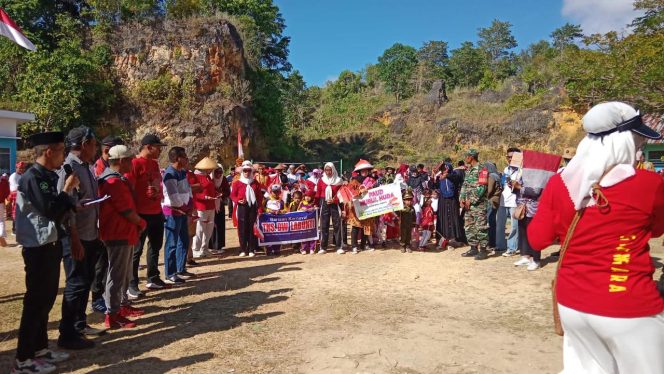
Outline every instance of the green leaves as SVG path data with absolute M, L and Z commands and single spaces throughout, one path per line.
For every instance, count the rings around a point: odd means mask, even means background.
M 413 91 L 409 81 L 412 76 L 418 62 L 417 57 L 417 52 L 415 48 L 398 43 L 395 43 L 392 47 L 388 48 L 378 59 L 378 65 L 379 77 L 384 83 L 387 90 L 395 95 L 397 103 L 403 98 L 409 96 Z

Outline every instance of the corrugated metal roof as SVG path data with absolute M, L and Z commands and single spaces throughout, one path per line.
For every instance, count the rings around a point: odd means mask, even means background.
M 664 135 L 664 114 L 646 114 L 642 116 L 643 121 L 650 127 L 659 133 Z M 664 139 L 660 140 L 650 140 L 646 140 L 648 144 L 664 144 Z

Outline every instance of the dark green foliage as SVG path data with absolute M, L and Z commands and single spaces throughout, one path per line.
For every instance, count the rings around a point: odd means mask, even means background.
M 403 98 L 410 96 L 413 90 L 410 80 L 415 70 L 417 63 L 417 52 L 415 48 L 398 43 L 395 43 L 392 47 L 388 48 L 378 59 L 378 68 L 379 76 L 385 85 L 386 89 L 395 96 L 397 103 Z

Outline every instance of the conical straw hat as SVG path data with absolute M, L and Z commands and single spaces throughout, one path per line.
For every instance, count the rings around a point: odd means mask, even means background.
M 195 169 L 202 170 L 213 170 L 218 168 L 217 163 L 209 157 L 204 157 L 203 159 L 198 162 L 195 166 Z

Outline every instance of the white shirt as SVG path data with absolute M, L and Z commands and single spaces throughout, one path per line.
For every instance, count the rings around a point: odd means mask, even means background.
M 501 195 L 500 202 L 500 206 L 503 207 L 515 208 L 517 206 L 516 201 L 516 194 L 513 193 L 512 189 L 507 182 L 508 180 L 517 181 L 518 179 L 518 168 L 507 166 L 504 170 L 505 182 L 503 186 L 503 191 Z
M 16 173 L 18 172 L 13 172 L 9 178 L 9 186 L 10 192 L 16 192 L 18 188 L 20 180 L 22 176 L 23 175 Z

